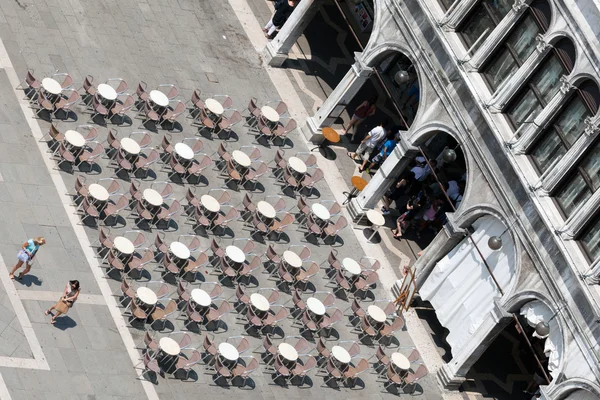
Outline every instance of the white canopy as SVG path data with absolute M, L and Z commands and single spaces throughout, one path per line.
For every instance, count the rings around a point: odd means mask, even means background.
M 436 312 L 439 322 L 451 332 L 446 339 L 455 354 L 465 345 L 493 308 L 493 299 L 500 294 L 482 259 L 470 240 L 466 237 L 438 263 L 419 291 L 422 298 L 431 302 Z M 515 249 L 511 236 L 507 233 L 503 235 L 506 228 L 502 222 L 491 216 L 485 216 L 473 223 L 474 233 L 472 237 L 505 293 L 509 289 L 515 276 Z M 503 245 L 501 249 L 496 251 L 490 249 L 487 244 L 489 237 L 502 235 Z

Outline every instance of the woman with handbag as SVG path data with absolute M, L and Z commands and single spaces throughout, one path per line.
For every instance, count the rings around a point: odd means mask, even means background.
M 362 103 L 356 108 L 354 112 L 351 120 L 345 130 L 342 130 L 342 134 L 349 133 L 354 126 L 353 134 L 352 132 L 351 142 L 355 140 L 356 131 L 356 127 L 364 120 L 368 117 L 373 115 L 376 110 L 376 106 L 377 96 L 373 96 Z
M 30 239 L 23 244 L 21 249 L 17 255 L 18 260 L 16 265 L 12 269 L 8 276 L 12 279 L 14 279 L 14 275 L 17 270 L 25 263 L 26 267 L 23 272 L 18 275 L 17 279 L 21 280 L 20 279 L 30 271 L 33 260 L 38 251 L 40 246 L 44 245 L 46 242 L 45 238 L 41 237 L 37 237 Z
M 71 280 L 65 288 L 61 297 L 56 304 L 55 304 L 47 310 L 45 311 L 45 315 L 49 315 L 54 309 L 56 311 L 56 315 L 53 316 L 50 322 L 54 324 L 57 317 L 63 314 L 67 314 L 68 310 L 72 307 L 78 296 L 80 292 L 80 283 L 76 280 Z

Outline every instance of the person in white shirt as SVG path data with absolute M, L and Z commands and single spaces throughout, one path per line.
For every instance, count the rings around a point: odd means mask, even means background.
M 460 193 L 459 185 L 458 184 L 455 180 L 452 180 L 447 182 L 448 187 L 446 190 L 448 196 L 451 200 L 455 201 L 459 195 Z
M 355 160 L 359 157 L 363 159 L 363 164 L 359 168 L 359 172 L 363 171 L 369 159 L 371 154 L 380 142 L 385 138 L 388 131 L 385 127 L 389 124 L 387 120 L 383 120 L 381 124 L 370 131 L 367 135 L 361 142 L 355 153 L 348 152 L 347 155 Z
M 431 170 L 429 166 L 429 165 L 420 166 L 418 165 L 414 167 L 410 170 L 414 173 L 416 181 L 424 181 L 426 177 L 430 174 Z M 437 164 L 437 160 L 430 160 L 430 163 L 431 167 L 436 168 Z

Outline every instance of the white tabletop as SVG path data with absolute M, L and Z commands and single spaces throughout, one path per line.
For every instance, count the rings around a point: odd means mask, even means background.
M 361 267 L 359 263 L 354 260 L 350 258 L 347 257 L 342 260 L 342 265 L 345 270 L 349 273 L 353 275 L 357 275 L 361 273 Z
M 67 130 L 65 133 L 65 140 L 70 144 L 73 146 L 78 147 L 83 147 L 85 144 L 85 138 L 78 132 L 74 130 Z
M 257 204 L 257 208 L 258 212 L 267 218 L 275 218 L 276 214 L 276 212 L 273 206 L 265 201 L 259 201 Z
M 99 84 L 97 88 L 99 93 L 104 99 L 109 100 L 115 100 L 117 97 L 117 93 L 115 89 L 111 86 L 107 84 L 103 83 Z
M 188 145 L 184 143 L 177 143 L 174 145 L 174 149 L 178 156 L 184 159 L 189 160 L 193 159 L 194 157 L 194 153 L 191 147 Z
M 347 350 L 340 346 L 333 346 L 331 350 L 331 352 L 332 356 L 340 362 L 346 364 L 350 362 L 351 361 L 351 357 Z
M 220 205 L 218 201 L 213 197 L 209 195 L 202 195 L 200 199 L 201 204 L 209 211 L 212 212 L 218 212 L 220 209 Z
M 258 293 L 253 293 L 250 297 L 250 301 L 253 306 L 257 309 L 261 311 L 267 311 L 270 309 L 270 305 L 267 299 L 262 295 Z
M 290 157 L 288 160 L 288 164 L 292 169 L 298 173 L 302 174 L 306 173 L 307 169 L 306 165 L 305 164 L 300 158 L 296 157 Z
M 214 99 L 210 98 L 205 101 L 205 105 L 208 109 L 211 112 L 216 115 L 220 115 L 222 114 L 224 110 L 222 104 L 218 101 Z
M 243 251 L 239 247 L 231 245 L 230 245 L 226 247 L 226 254 L 229 259 L 236 263 L 242 263 L 246 260 L 246 256 Z
M 324 315 L 326 311 L 326 309 L 322 302 L 318 299 L 314 297 L 309 297 L 306 301 L 307 308 L 312 312 L 317 315 Z
M 298 353 L 295 348 L 291 345 L 287 343 L 282 343 L 278 345 L 278 351 L 281 356 L 287 360 L 292 361 L 296 361 L 298 358 Z
M 169 355 L 174 356 L 178 355 L 179 354 L 181 350 L 179 344 L 173 339 L 168 337 L 164 337 L 159 340 L 159 348 L 163 351 Z
M 169 105 L 169 100 L 167 96 L 163 93 L 160 91 L 156 90 L 152 90 L 149 95 L 151 100 L 157 105 L 163 107 L 165 107 Z
M 241 166 L 246 168 L 250 166 L 251 164 L 251 160 L 247 154 L 239 150 L 234 150 L 232 153 L 232 157 L 235 162 Z
M 232 361 L 236 361 L 239 357 L 239 353 L 235 346 L 229 343 L 224 342 L 218 345 L 219 353 L 226 359 Z
M 190 294 L 193 301 L 197 304 L 201 306 L 206 307 L 210 306 L 212 302 L 212 300 L 209 294 L 205 291 L 201 289 L 197 288 L 192 290 Z
M 155 293 L 152 289 L 145 287 L 142 286 L 137 289 L 136 292 L 138 299 L 142 301 L 144 303 L 148 305 L 155 305 L 157 302 L 157 297 Z
M 160 193 L 153 189 L 145 189 L 143 192 L 143 198 L 150 204 L 157 207 L 162 205 L 163 203 L 163 199 Z
M 270 121 L 275 123 L 279 121 L 280 117 L 276 110 L 271 107 L 267 106 L 264 106 L 261 108 L 261 112 L 264 117 Z
M 410 367 L 410 362 L 407 357 L 406 358 L 403 354 L 396 352 L 390 356 L 390 357 L 393 364 L 397 367 L 402 370 L 408 370 Z
M 378 210 L 368 210 L 366 214 L 368 219 L 373 225 L 382 226 L 385 224 L 385 218 L 382 213 Z
M 170 244 L 169 248 L 172 254 L 176 256 L 178 258 L 184 260 L 189 258 L 191 254 L 190 251 L 186 245 L 180 242 L 176 241 L 175 241 Z
M 374 305 L 370 305 L 367 309 L 367 312 L 370 317 L 377 322 L 382 323 L 386 321 L 387 317 L 384 311 L 379 307 Z
M 114 238 L 113 242 L 114 246 L 120 253 L 128 255 L 133 253 L 135 249 L 133 243 L 128 239 L 122 236 L 118 236 Z
M 320 219 L 324 221 L 329 220 L 330 218 L 330 214 L 327 208 L 321 204 L 316 203 L 311 206 L 311 208 L 312 212 Z
M 126 137 L 121 139 L 120 144 L 121 142 L 121 148 L 128 153 L 133 155 L 137 155 L 140 153 L 141 149 L 139 145 L 135 140 L 128 137 Z
M 109 193 L 108 193 L 107 189 L 100 185 L 95 183 L 89 185 L 88 190 L 90 195 L 95 199 L 99 201 L 107 201 L 109 197 Z
M 302 265 L 302 261 L 298 254 L 292 251 L 288 250 L 287 250 L 283 252 L 283 258 L 287 265 L 294 268 L 300 268 Z
M 60 84 L 55 80 L 51 78 L 43 78 L 41 84 L 45 91 L 52 94 L 57 95 L 61 93 L 62 92 L 62 88 Z

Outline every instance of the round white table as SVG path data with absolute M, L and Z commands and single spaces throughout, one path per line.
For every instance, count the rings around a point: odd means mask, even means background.
M 234 150 L 232 153 L 232 159 L 239 165 L 246 168 L 250 167 L 251 163 L 251 160 L 247 154 L 239 150 Z
M 235 346 L 229 343 L 224 342 L 220 344 L 219 344 L 218 348 L 221 356 L 230 361 L 236 361 L 239 357 L 239 353 Z
M 111 86 L 107 84 L 103 83 L 98 85 L 97 89 L 100 96 L 107 100 L 114 101 L 117 97 L 117 93 L 115 89 Z
M 74 130 L 67 130 L 65 133 L 65 140 L 71 145 L 75 147 L 83 147 L 85 144 L 85 138 L 78 132 Z
M 361 273 L 361 267 L 359 263 L 354 260 L 350 258 L 347 257 L 342 260 L 342 266 L 346 271 L 352 275 L 357 275 Z
M 294 252 L 289 250 L 285 250 L 287 251 L 284 251 L 282 256 L 287 266 L 297 269 L 302 267 L 302 260 L 297 253 Z
M 167 96 L 163 93 L 160 91 L 156 90 L 152 90 L 149 95 L 150 98 L 152 102 L 161 107 L 167 107 L 169 104 L 169 100 Z
M 163 203 L 163 199 L 160 193 L 153 189 L 145 189 L 143 192 L 143 198 L 151 205 L 157 207 L 162 205 Z
M 386 321 L 387 317 L 384 311 L 379 307 L 374 305 L 370 305 L 367 309 L 367 314 L 375 321 L 379 323 L 383 323 Z
M 396 352 L 390 356 L 390 358 L 394 366 L 404 371 L 410 369 L 410 362 L 407 357 L 406 358 L 403 354 Z
M 259 213 L 265 217 L 270 219 L 275 218 L 276 214 L 276 212 L 273 206 L 265 201 L 259 201 L 257 204 L 257 209 Z
M 180 354 L 181 350 L 179 344 L 173 339 L 168 337 L 164 337 L 159 340 L 159 348 L 167 354 L 171 356 L 176 356 Z
M 222 104 L 216 100 L 211 98 L 210 98 L 205 101 L 205 105 L 208 110 L 212 113 L 216 115 L 221 115 L 224 111 Z
M 316 203 L 311 206 L 311 209 L 313 213 L 313 214 L 323 221 L 325 221 L 329 220 L 331 216 L 328 209 L 324 206 L 321 204 Z
M 268 311 L 270 309 L 270 305 L 267 299 L 262 295 L 258 293 L 253 293 L 250 297 L 250 303 L 257 309 L 264 312 Z
M 287 343 L 282 343 L 278 345 L 278 351 L 281 356 L 285 359 L 289 361 L 296 361 L 298 358 L 298 353 L 296 349 L 291 345 Z
M 318 299 L 314 297 L 311 297 L 306 300 L 306 305 L 309 310 L 315 314 L 321 316 L 325 314 L 326 310 L 326 309 L 322 302 Z
M 43 89 L 47 92 L 51 94 L 56 95 L 60 94 L 62 92 L 62 88 L 60 84 L 55 80 L 51 78 L 43 78 L 41 84 Z
M 194 153 L 191 147 L 188 145 L 184 143 L 176 143 L 174 146 L 174 150 L 179 157 L 186 160 L 192 160 L 194 157 Z
M 127 255 L 133 254 L 135 248 L 132 242 L 128 239 L 122 236 L 118 236 L 114 238 L 113 242 L 114 248 L 115 248 L 121 253 Z
M 331 353 L 334 358 L 341 363 L 346 364 L 350 363 L 351 359 L 351 357 L 347 350 L 340 346 L 333 346 L 331 350 Z
M 227 245 L 225 252 L 228 258 L 232 261 L 236 263 L 242 263 L 246 260 L 246 256 L 243 251 L 239 247 L 231 245 L 229 245 L 228 247 Z
M 137 298 L 145 304 L 150 305 L 155 305 L 158 301 L 157 297 L 155 293 L 152 289 L 145 287 L 139 287 L 136 291 Z
M 210 295 L 205 291 L 201 289 L 197 288 L 191 291 L 190 295 L 193 301 L 197 304 L 201 306 L 206 307 L 210 306 L 212 302 Z
M 124 137 L 126 138 L 121 139 L 120 144 L 121 142 L 121 148 L 126 152 L 132 155 L 137 155 L 139 154 L 141 150 L 140 146 L 135 140 L 128 137 Z
M 261 109 L 261 113 L 265 118 L 271 122 L 275 123 L 279 122 L 280 116 L 277 112 L 276 110 L 269 106 L 263 106 Z
M 108 200 L 109 196 L 109 194 L 106 188 L 105 189 L 102 185 L 95 183 L 89 185 L 88 190 L 91 197 L 98 201 L 99 201 L 103 202 Z
M 308 171 L 306 165 L 300 158 L 291 156 L 288 160 L 288 165 L 296 172 L 300 174 L 304 174 Z
M 372 226 L 373 232 L 369 238 L 368 240 L 370 241 L 381 226 L 385 225 L 385 218 L 382 213 L 378 210 L 370 210 L 366 212 L 367 219 L 371 222 Z
M 169 249 L 172 254 L 178 258 L 182 260 L 186 260 L 190 258 L 191 254 L 191 253 L 187 246 L 181 242 L 175 241 L 170 244 Z
M 201 205 L 209 211 L 214 213 L 219 212 L 220 208 L 220 205 L 218 201 L 213 197 L 209 195 L 202 195 L 200 199 Z

